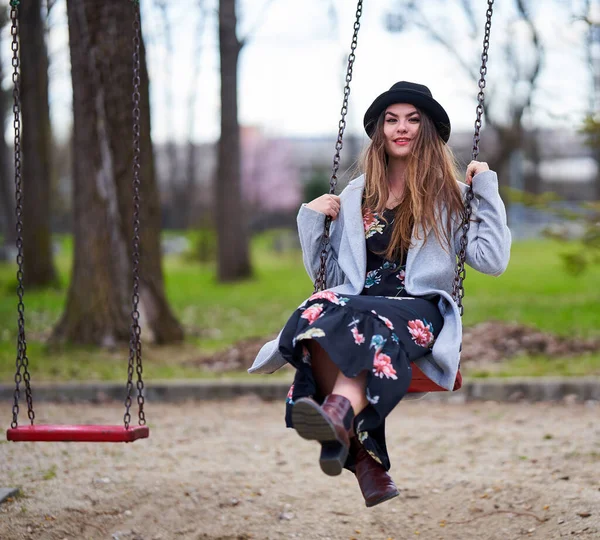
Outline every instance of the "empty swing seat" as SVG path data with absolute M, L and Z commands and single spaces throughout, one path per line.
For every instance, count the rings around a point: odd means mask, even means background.
M 149 437 L 149 427 L 145 425 L 132 426 L 127 429 L 122 425 L 27 425 L 7 429 L 7 440 L 18 442 L 36 442 L 40 441 L 59 442 L 132 442 L 136 440 Z

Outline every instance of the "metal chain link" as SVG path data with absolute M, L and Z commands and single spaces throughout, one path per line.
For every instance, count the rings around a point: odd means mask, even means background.
M 464 312 L 464 308 L 462 304 L 462 300 L 464 296 L 464 280 L 466 276 L 465 264 L 468 232 L 470 228 L 470 220 L 472 213 L 472 201 L 474 197 L 472 185 L 470 185 L 467 191 L 462 226 L 462 234 L 460 240 L 460 246 L 454 280 L 452 296 L 458 307 L 461 317 Z M 486 12 L 486 18 L 485 31 L 483 43 L 482 61 L 480 69 L 479 92 L 477 97 L 478 101 L 476 112 L 475 130 L 473 140 L 472 159 L 476 160 L 479 153 L 480 131 L 482 124 L 482 118 L 484 111 L 484 91 L 486 84 L 485 77 L 487 73 L 488 50 L 489 49 L 492 17 L 494 0 L 488 0 L 488 8 Z
M 140 235 L 140 156 L 141 152 L 140 147 L 140 47 L 140 14 L 139 3 L 134 1 L 133 46 L 133 171 L 133 270 L 132 319 L 130 339 L 130 346 L 128 366 L 127 395 L 125 402 L 126 410 L 124 417 L 124 425 L 128 430 L 131 419 L 130 410 L 132 399 L 134 364 L 137 375 L 137 383 L 138 421 L 139 425 L 145 425 L 144 401 L 142 371 L 142 358 L 141 329 L 139 323 L 140 315 L 138 307 L 139 303 L 139 291 Z
M 11 30 L 12 42 L 11 46 L 13 54 L 12 59 L 13 72 L 12 76 L 13 88 L 13 107 L 15 186 L 16 209 L 17 255 L 16 259 L 18 267 L 17 271 L 18 319 L 18 332 L 14 400 L 12 412 L 13 416 L 11 424 L 12 428 L 18 428 L 18 422 L 20 387 L 21 382 L 25 381 L 25 390 L 28 409 L 28 416 L 32 425 L 35 419 L 28 366 L 27 347 L 25 331 L 24 302 L 23 303 L 24 289 L 23 280 L 24 276 L 23 261 L 23 196 L 21 172 L 21 120 L 19 43 L 18 2 L 14 0 L 10 4 Z
M 355 59 L 355 54 L 362 10 L 363 0 L 358 0 L 356 11 L 356 18 L 354 24 L 354 30 L 351 45 L 351 50 L 348 60 L 347 72 L 346 72 L 343 102 L 341 110 L 341 118 L 339 124 L 338 138 L 335 147 L 336 151 L 333 160 L 332 174 L 330 180 L 330 188 L 329 193 L 334 195 L 337 183 L 337 175 L 340 164 L 340 156 L 343 145 L 343 136 L 346 126 L 346 115 L 348 111 L 348 104 L 350 92 L 350 83 L 352 79 L 353 67 Z M 326 260 L 328 248 L 330 241 L 329 235 L 331 222 L 331 217 L 326 216 L 320 258 L 320 267 L 314 285 L 314 292 L 326 289 Z

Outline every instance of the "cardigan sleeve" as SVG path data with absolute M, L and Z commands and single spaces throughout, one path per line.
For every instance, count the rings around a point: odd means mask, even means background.
M 473 211 L 467 239 L 466 263 L 473 268 L 483 273 L 498 276 L 504 272 L 507 267 L 510 258 L 511 234 L 507 224 L 506 210 L 498 189 L 498 181 L 496 173 L 492 171 L 487 171 L 477 174 L 473 179 Z M 460 227 L 455 236 L 455 247 L 457 254 L 460 249 L 460 238 L 463 232 Z
M 297 218 L 297 224 L 304 265 L 310 278 L 314 283 L 320 267 L 320 258 L 322 247 L 322 240 L 324 232 L 325 214 L 316 211 L 303 204 L 300 209 Z M 326 284 L 328 288 L 344 283 L 344 275 L 338 263 L 339 243 L 339 235 L 333 234 L 341 215 L 341 210 L 337 220 L 331 222 L 330 231 L 330 242 L 327 247 L 326 262 Z

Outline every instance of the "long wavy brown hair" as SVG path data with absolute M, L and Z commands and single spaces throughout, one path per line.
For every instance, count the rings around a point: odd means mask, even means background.
M 416 239 L 420 239 L 420 232 L 431 229 L 442 246 L 449 249 L 454 230 L 460 222 L 465 209 L 457 181 L 459 173 L 456 160 L 451 150 L 439 136 L 431 118 L 418 108 L 421 119 L 419 129 L 413 141 L 413 150 L 409 157 L 405 174 L 405 184 L 402 199 L 395 212 L 391 242 L 383 255 L 389 261 L 400 261 L 411 245 L 414 227 Z M 376 129 L 370 143 L 364 151 L 360 164 L 366 178 L 363 199 L 363 212 L 368 209 L 381 215 L 385 209 L 390 191 L 388 180 L 388 158 L 385 148 L 384 124 L 385 110 L 378 119 Z

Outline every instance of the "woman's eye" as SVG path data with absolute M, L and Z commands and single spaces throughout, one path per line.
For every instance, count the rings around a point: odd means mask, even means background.
M 419 118 L 414 117 L 410 119 L 410 122 L 414 123 L 418 123 L 420 122 L 420 118 Z

